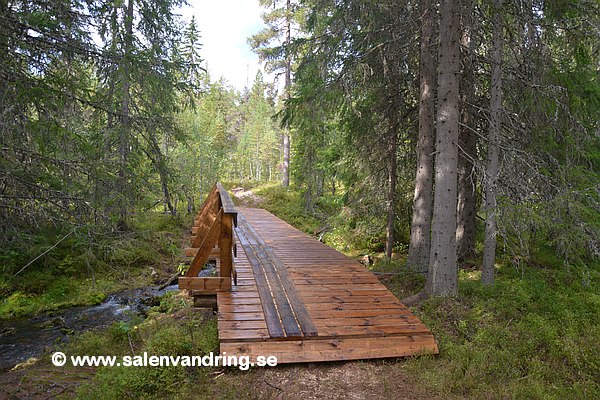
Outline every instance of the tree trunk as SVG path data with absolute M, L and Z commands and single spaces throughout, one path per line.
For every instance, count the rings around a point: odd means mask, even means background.
M 176 208 L 173 204 L 171 195 L 168 186 L 168 179 L 166 173 L 160 166 L 161 170 L 159 170 L 159 174 L 161 182 L 161 188 L 162 188 L 166 206 L 169 212 L 172 216 L 176 216 Z
M 473 125 L 472 106 L 475 96 L 474 90 L 475 86 L 474 77 L 472 32 L 473 24 L 473 5 L 472 0 L 464 0 L 462 14 L 463 27 L 461 41 L 463 71 L 461 85 L 461 124 L 459 135 L 458 184 L 457 227 L 456 235 L 458 259 L 465 260 L 474 258 L 475 254 L 476 224 L 476 197 L 473 161 L 476 159 L 476 138 Z
M 118 190 L 120 199 L 118 227 L 122 230 L 127 230 L 127 213 L 129 209 L 129 202 L 127 198 L 129 191 L 127 187 L 127 161 L 129 149 L 128 141 L 131 133 L 130 120 L 130 97 L 131 61 L 133 42 L 133 0 L 128 0 L 126 14 L 124 18 L 125 29 L 124 46 L 125 51 L 122 68 L 122 93 L 120 117 L 119 148 Z
M 437 95 L 438 101 L 436 132 L 435 185 L 430 260 L 426 285 L 426 292 L 432 296 L 444 296 L 453 295 L 458 292 L 456 238 L 457 181 L 459 114 L 458 102 L 459 98 L 459 88 L 460 48 L 459 44 L 460 28 L 457 3 L 453 0 L 442 0 L 441 5 L 438 89 Z
M 304 192 L 305 207 L 305 211 L 310 214 L 313 214 L 314 210 L 313 202 L 314 180 L 313 174 L 314 172 L 313 162 L 314 162 L 314 151 L 307 151 L 304 162 L 305 162 L 307 167 L 306 170 L 308 172 L 305 178 L 306 180 L 306 188 Z
M 317 184 L 316 193 L 317 197 L 322 197 L 324 194 L 325 178 L 325 174 L 323 170 L 318 170 L 317 173 Z
M 488 155 L 485 184 L 486 217 L 481 280 L 484 285 L 493 285 L 494 279 L 496 236 L 496 186 L 499 167 L 499 140 L 501 132 L 502 86 L 501 79 L 503 36 L 501 16 L 502 0 L 494 0 L 493 7 L 493 32 L 492 55 L 491 59 L 492 69 L 490 92 L 490 128 L 488 140 Z
M 282 185 L 287 187 L 289 184 L 290 146 L 290 138 L 289 131 L 287 127 L 283 134 L 283 176 Z M 286 99 L 289 99 L 291 86 L 291 61 L 289 53 L 289 47 L 286 48 L 285 71 L 285 93 Z M 291 39 L 291 0 L 287 0 L 286 11 L 286 38 L 285 42 L 286 46 L 289 46 Z
M 397 123 L 396 111 L 395 107 L 391 107 L 390 116 L 388 138 L 388 176 L 387 209 L 386 243 L 385 254 L 388 259 L 392 257 L 395 240 L 394 233 L 394 229 L 396 214 L 396 193 L 397 171 L 397 148 L 398 144 Z
M 426 272 L 428 268 L 431 239 L 430 235 L 433 198 L 433 160 L 435 133 L 434 114 L 435 102 L 434 87 L 435 89 L 436 60 L 434 48 L 435 44 L 435 27 L 433 1 L 420 1 L 421 27 L 420 54 L 420 89 L 419 128 L 417 144 L 417 162 L 410 243 L 407 261 L 407 265 L 419 272 Z

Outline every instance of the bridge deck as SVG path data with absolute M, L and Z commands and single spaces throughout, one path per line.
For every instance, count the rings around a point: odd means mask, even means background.
M 235 262 L 239 282 L 231 290 L 217 292 L 219 334 L 221 354 L 260 356 L 276 355 L 279 363 L 327 361 L 395 357 L 438 352 L 432 333 L 363 265 L 304 234 L 265 210 L 241 207 L 237 232 L 238 253 Z

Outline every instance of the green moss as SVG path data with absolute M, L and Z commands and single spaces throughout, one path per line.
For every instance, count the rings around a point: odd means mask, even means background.
M 208 318 L 191 310 L 184 320 L 175 319 L 172 315 L 159 314 L 140 323 L 118 323 L 104 331 L 80 335 L 64 352 L 76 355 L 133 355 L 139 355 L 145 353 L 149 355 L 190 356 L 202 356 L 218 350 L 218 341 L 215 317 Z M 186 367 L 182 366 L 156 367 L 135 367 L 116 366 L 112 367 L 100 367 L 92 380 L 79 388 L 77 397 L 88 399 L 139 398 L 147 399 L 182 398 L 193 394 L 195 398 L 211 398 L 207 388 L 208 374 L 212 369 L 208 367 Z
M 409 360 L 407 367 L 415 380 L 444 396 L 463 396 L 471 398 L 598 398 L 600 394 L 598 375 L 600 363 L 597 347 L 600 337 L 600 282 L 598 270 L 594 269 L 588 285 L 565 277 L 572 271 L 528 267 L 524 272 L 505 265 L 498 272 L 496 285 L 492 288 L 480 286 L 478 273 L 462 272 L 460 276 L 460 295 L 450 299 L 430 299 L 415 313 L 430 327 L 439 343 L 440 355 L 436 357 L 422 357 Z
M 108 280 L 96 281 L 95 284 L 88 279 L 61 277 L 50 279 L 45 292 L 41 294 L 34 294 L 23 291 L 16 291 L 4 299 L 0 303 L 0 318 L 21 317 L 35 314 L 46 311 L 80 305 L 93 305 L 101 303 L 105 298 L 108 291 L 116 286 L 114 282 Z
M 182 296 L 180 296 L 178 292 L 172 291 L 174 292 L 169 292 L 162 296 L 159 305 L 155 307 L 153 307 L 150 313 L 172 313 L 183 309 L 189 306 Z

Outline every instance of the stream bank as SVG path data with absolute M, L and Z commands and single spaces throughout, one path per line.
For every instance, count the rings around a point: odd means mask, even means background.
M 137 317 L 144 317 L 149 308 L 159 304 L 161 296 L 168 292 L 179 289 L 177 283 L 162 289 L 158 286 L 153 286 L 134 289 L 129 289 L 108 295 L 104 302 L 98 305 L 73 307 L 45 313 L 29 318 L 20 318 L 0 320 L 0 372 L 4 372 L 25 361 L 32 357 L 36 357 L 51 349 L 56 345 L 67 341 L 71 335 L 94 329 L 103 328 L 119 321 L 127 321 Z

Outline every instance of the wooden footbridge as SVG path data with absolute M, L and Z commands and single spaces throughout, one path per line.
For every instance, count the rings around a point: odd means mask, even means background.
M 194 257 L 189 270 L 179 281 L 179 289 L 188 289 L 193 296 L 216 295 L 220 351 L 228 355 L 277 356 L 279 363 L 287 363 L 382 358 L 438 353 L 438 349 L 430 331 L 363 265 L 299 231 L 265 210 L 249 208 L 235 208 L 229 196 L 220 184 L 216 184 L 195 220 L 189 247 L 185 254 Z M 217 261 L 217 276 L 198 277 L 202 267 L 211 259 Z

